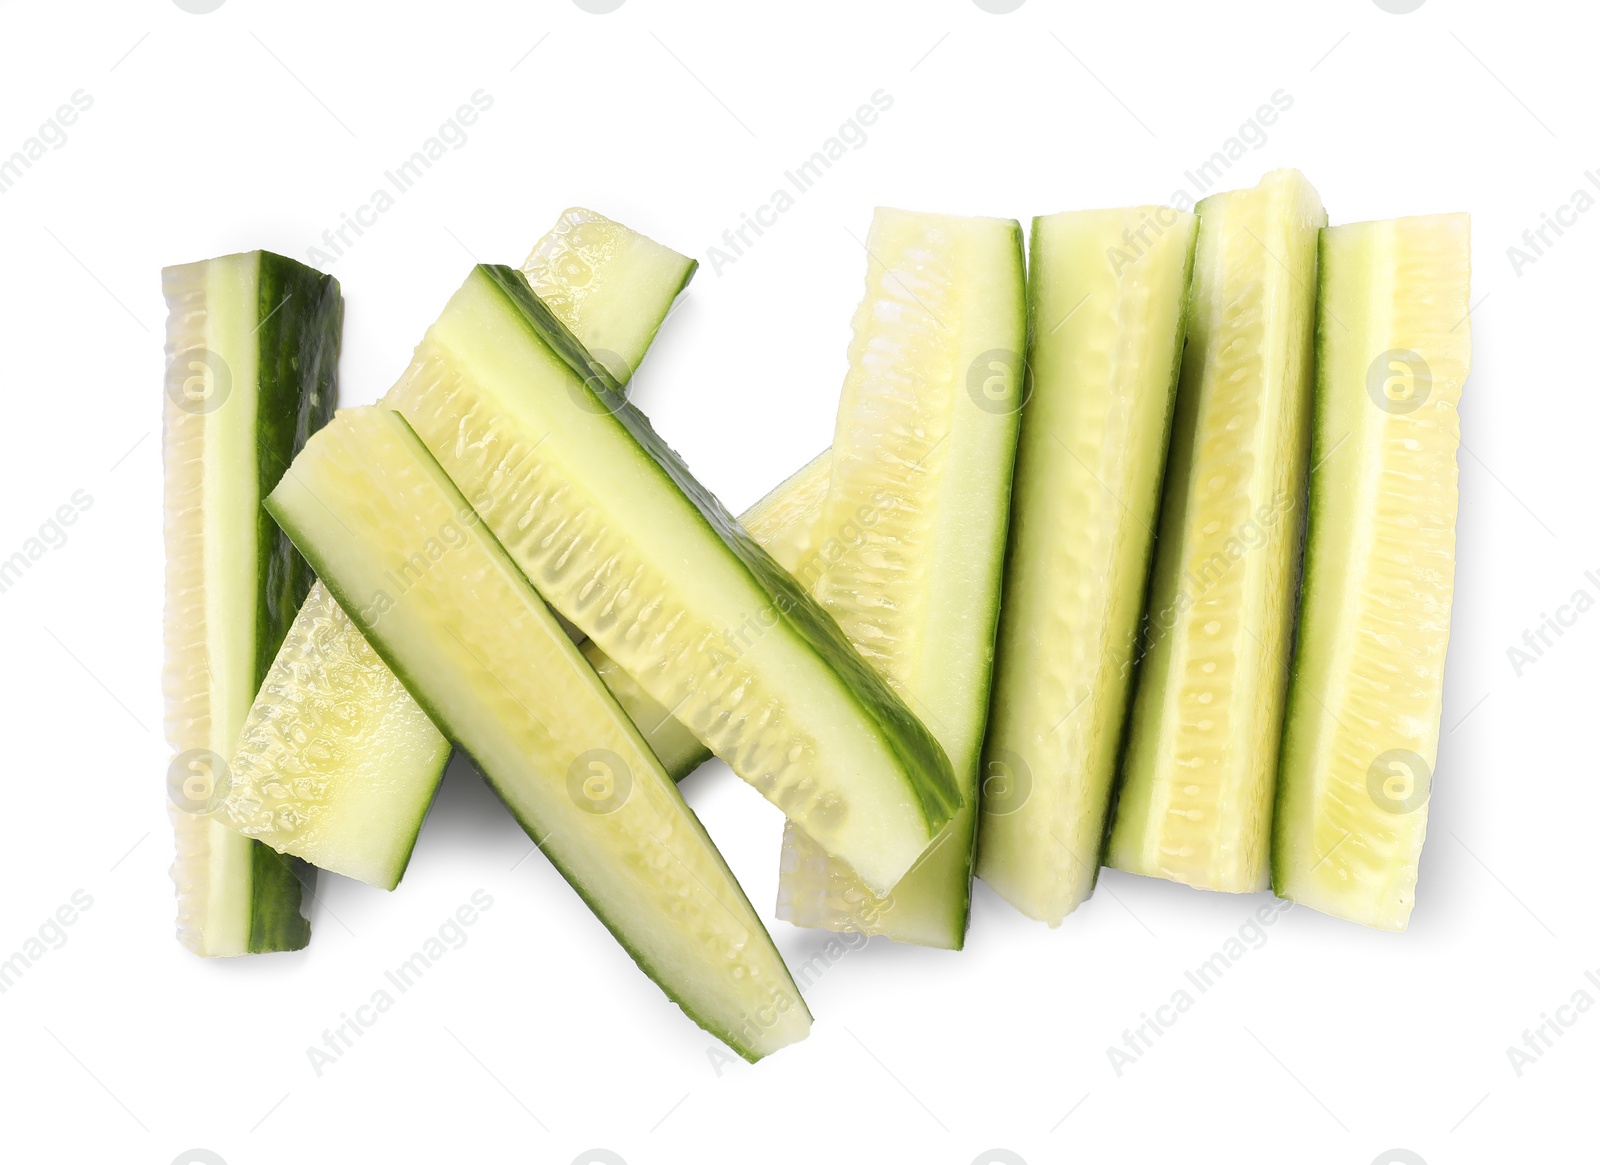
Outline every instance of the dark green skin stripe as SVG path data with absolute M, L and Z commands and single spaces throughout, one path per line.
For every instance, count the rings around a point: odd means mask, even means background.
M 258 402 L 256 429 L 259 497 L 267 497 L 309 437 L 331 419 L 337 400 L 337 366 L 342 328 L 343 302 L 337 279 L 287 258 L 264 250 L 259 261 L 257 320 Z M 252 842 L 252 913 L 249 944 L 250 952 L 298 950 L 307 945 L 311 927 L 302 907 L 316 876 L 316 868 L 299 859 L 281 855 L 261 842 Z M 264 507 L 258 514 L 258 542 L 261 566 L 256 638 L 255 685 L 262 683 L 315 577 L 311 569 Z
M 260 498 L 268 496 L 308 438 L 331 419 L 337 400 L 337 370 L 343 310 L 339 285 L 334 278 L 279 255 L 261 251 L 258 299 L 258 351 L 257 472 Z M 258 513 L 258 540 L 263 568 L 257 618 L 255 683 L 263 681 L 315 577 L 312 570 L 264 509 Z
M 300 950 L 309 943 L 311 922 L 303 912 L 303 900 L 313 891 L 317 868 L 300 859 L 278 853 L 262 842 L 253 841 L 251 845 L 252 908 L 248 948 L 251 953 Z
M 772 599 L 772 609 L 795 634 L 817 651 L 870 716 L 882 738 L 911 773 L 921 778 L 910 783 L 926 820 L 942 825 L 961 805 L 963 800 L 942 747 L 879 675 L 854 650 L 830 614 L 746 532 L 718 500 L 697 481 L 679 457 L 654 430 L 647 418 L 625 398 L 622 390 L 604 366 L 593 359 L 561 321 L 535 296 L 520 270 L 500 265 L 481 265 L 476 269 L 496 287 L 538 340 L 562 358 L 605 408 L 694 506 L 714 534 L 734 554 L 759 588 Z

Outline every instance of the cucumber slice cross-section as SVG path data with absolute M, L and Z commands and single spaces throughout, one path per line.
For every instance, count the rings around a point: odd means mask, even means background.
M 165 269 L 162 284 L 169 308 L 164 432 L 166 584 L 164 688 L 167 738 L 177 754 L 167 777 L 178 851 L 172 874 L 178 894 L 178 940 L 198 955 L 223 956 L 303 948 L 309 937 L 301 883 L 314 873 L 205 816 L 225 790 L 226 763 L 257 689 L 312 578 L 305 562 L 260 506 L 307 437 L 329 419 L 336 401 L 342 302 L 336 280 L 281 256 L 259 250 Z
M 1287 673 L 1309 440 L 1317 236 L 1327 217 L 1315 192 L 1299 173 L 1280 169 L 1253 188 L 1214 195 L 1198 204 L 1199 223 L 1188 326 L 1128 740 L 1107 854 L 1109 866 L 1215 890 L 1249 893 L 1267 887 L 1272 802 Z
M 391 399 L 543 596 L 746 780 L 877 890 L 887 890 L 916 860 L 962 803 L 947 760 L 936 740 L 850 646 L 835 623 L 696 480 L 623 395 L 607 368 L 593 359 L 512 268 L 479 266 L 429 331 Z
M 902 941 L 958 950 L 967 930 L 977 812 L 977 766 L 987 709 L 1019 416 L 1024 402 L 1025 309 L 1021 231 L 1015 220 L 948 216 L 880 208 L 869 231 L 867 291 L 857 310 L 835 433 L 831 476 L 818 532 L 837 548 L 819 559 L 813 590 L 855 646 L 924 721 L 949 756 L 965 805 L 884 902 L 877 901 L 850 865 L 830 856 L 796 821 L 786 828 L 779 885 L 778 916 L 800 925 L 884 935 Z
M 1451 214 L 1337 226 L 1322 232 L 1311 486 L 1301 613 L 1283 738 L 1273 844 L 1273 884 L 1280 896 L 1342 918 L 1387 930 L 1405 930 L 1410 916 L 1438 746 L 1444 670 L 1453 592 L 1460 393 L 1470 364 L 1470 257 L 1468 216 Z
M 448 743 L 320 583 L 308 595 L 256 697 L 228 766 L 229 790 L 216 807 L 215 820 L 323 868 L 389 889 L 399 883 L 449 756 Z M 523 266 L 533 288 L 623 382 L 627 382 L 695 268 L 695 262 L 590 210 L 571 208 L 539 242 Z
M 695 1021 L 752 1061 L 806 1035 L 811 1018 L 778 952 L 713 844 L 643 740 L 547 607 L 398 413 L 382 407 L 344 411 L 309 444 L 266 503 L 369 642 L 430 716 L 477 764 L 526 830 L 636 961 Z
M 984 752 L 977 874 L 1022 913 L 1055 926 L 1092 892 L 1098 871 L 1119 748 L 1126 722 L 1137 631 L 1145 594 L 1168 443 L 1196 229 L 1196 217 L 1164 206 L 1062 213 L 1034 219 L 1029 272 L 1030 392 L 1022 420 L 990 717 Z

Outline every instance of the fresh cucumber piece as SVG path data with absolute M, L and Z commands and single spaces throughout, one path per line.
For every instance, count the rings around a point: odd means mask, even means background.
M 1266 887 L 1271 809 L 1294 607 L 1296 566 L 1309 439 L 1317 233 L 1327 220 L 1316 193 L 1296 171 L 1279 170 L 1253 188 L 1211 196 L 1198 204 L 1199 224 L 1189 319 L 1133 711 L 1106 862 L 1117 868 L 1215 890 L 1245 892 Z
M 830 451 L 825 451 L 779 485 L 738 518 L 741 526 L 785 568 L 792 573 L 808 550 L 829 482 Z M 701 741 L 614 662 L 593 641 L 585 639 L 579 648 L 637 727 L 670 776 L 679 782 L 712 756 Z
M 539 241 L 521 268 L 535 294 L 609 371 L 618 384 L 626 385 L 643 359 L 675 301 L 693 277 L 697 262 L 619 223 L 584 207 L 565 210 L 553 229 Z
M 867 291 L 857 311 L 833 445 L 832 472 L 819 530 L 839 540 L 839 551 L 825 555 L 814 592 L 856 647 L 925 722 L 948 754 L 965 805 L 884 903 L 871 904 L 870 887 L 791 820 L 785 831 L 777 915 L 799 925 L 888 936 L 899 941 L 959 950 L 967 927 L 977 815 L 977 767 L 987 711 L 1017 434 L 1024 389 L 1025 308 L 1021 231 L 1015 220 L 958 217 L 879 209 L 869 233 Z
M 1197 219 L 1172 208 L 1150 206 L 1058 214 L 1033 220 L 1029 278 L 1031 392 L 1022 419 L 990 719 L 985 742 L 977 872 L 1003 898 L 1028 916 L 1056 926 L 1092 892 L 1098 870 L 1118 753 L 1127 717 L 1135 644 L 1149 569 L 1172 415 Z
M 470 754 L 525 829 L 644 971 L 700 1025 L 752 1061 L 806 1036 L 811 1018 L 780 956 L 715 847 L 645 743 L 538 595 L 397 412 L 376 407 L 344 411 L 311 440 L 266 503 L 370 644 L 453 741 Z M 462 531 L 438 558 L 431 551 L 441 529 Z M 428 569 L 406 573 L 417 555 L 428 561 Z
M 390 889 L 400 881 L 449 756 L 448 743 L 323 588 L 317 586 L 302 607 L 258 693 L 230 761 L 231 786 L 215 817 L 235 830 L 326 869 Z M 524 267 L 533 288 L 587 342 L 592 342 L 624 382 L 636 367 L 695 267 L 695 262 L 589 210 L 573 208 L 539 241 Z M 440 531 L 441 539 L 460 536 L 457 531 Z
M 373 649 L 320 581 L 304 602 L 255 700 L 230 763 L 230 791 L 216 811 L 217 820 L 244 835 L 330 871 L 390 890 L 397 885 L 408 863 L 424 817 L 451 753 L 449 744 Z
M 919 721 L 850 647 L 834 622 L 698 483 L 598 365 L 512 268 L 481 266 L 472 273 L 425 338 L 391 399 L 543 596 L 748 781 L 875 887 L 886 890 L 916 859 L 961 803 L 946 757 Z
M 178 894 L 178 940 L 204 957 L 302 948 L 310 938 L 300 879 L 311 873 L 203 815 L 221 791 L 218 783 L 255 692 L 312 580 L 308 567 L 260 506 L 307 437 L 329 420 L 336 401 L 342 301 L 336 280 L 275 254 L 257 251 L 164 269 L 163 288 L 168 306 L 164 426 L 166 582 L 164 690 L 167 740 L 177 754 L 169 775 L 177 854 L 172 873 Z
M 1470 364 L 1469 216 L 1452 214 L 1338 226 L 1321 232 L 1316 393 L 1307 546 L 1298 635 L 1285 722 L 1273 843 L 1273 884 L 1279 896 L 1346 919 L 1387 930 L 1405 930 L 1410 916 L 1438 746 L 1443 680 L 1453 592 L 1460 392 Z

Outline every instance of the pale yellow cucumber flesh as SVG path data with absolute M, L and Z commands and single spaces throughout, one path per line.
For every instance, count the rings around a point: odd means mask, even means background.
M 531 836 L 644 970 L 699 1024 L 752 1060 L 806 1036 L 811 1019 L 782 960 L 717 850 L 643 740 L 551 613 L 398 413 L 380 407 L 345 411 L 311 441 L 266 503 L 342 606 L 418 702 L 474 760 Z M 460 529 L 462 536 L 439 549 L 438 531 Z M 411 571 L 419 555 L 428 567 Z
M 1309 438 L 1317 231 L 1327 220 L 1316 194 L 1297 171 L 1274 171 L 1255 187 L 1202 200 L 1190 308 L 1138 678 L 1106 864 L 1207 889 L 1247 893 L 1267 885 L 1271 808 L 1286 681 Z
M 853 651 L 830 620 L 693 478 L 643 419 L 508 268 L 479 267 L 430 330 L 392 399 L 543 596 L 750 783 L 832 850 L 854 862 L 870 884 L 885 890 L 908 869 L 960 802 L 947 758 L 925 728 Z
M 218 819 L 244 834 L 324 868 L 389 890 L 398 884 L 449 753 L 449 745 L 320 582 L 307 597 L 261 689 L 230 763 L 231 790 L 218 811 Z
M 976 824 L 977 766 L 987 708 L 1019 415 L 1023 400 L 1024 298 L 1021 230 L 1013 220 L 956 217 L 879 209 L 869 234 L 866 294 L 857 310 L 834 440 L 832 471 L 812 563 L 799 571 L 854 645 L 921 717 L 949 756 L 967 804 L 882 901 L 846 862 L 830 856 L 796 822 L 788 824 L 780 868 L 778 916 L 803 926 L 886 935 L 898 941 L 955 949 L 962 945 L 967 923 Z
M 1308 535 L 1300 622 L 1284 732 L 1273 846 L 1274 887 L 1278 895 L 1339 917 L 1386 930 L 1405 930 L 1411 911 L 1436 759 L 1453 590 L 1460 393 L 1470 365 L 1470 253 L 1468 216 L 1454 213 L 1333 227 L 1322 234 L 1317 381 Z
M 830 452 L 826 450 L 780 484 L 739 517 L 740 525 L 791 574 L 808 553 L 828 485 Z M 591 640 L 585 640 L 580 649 L 632 720 L 673 780 L 683 779 L 711 757 L 711 753 L 694 734 L 638 684 Z
M 985 738 L 977 872 L 1000 896 L 1028 916 L 1057 926 L 1094 889 L 1128 702 L 1167 449 L 1196 227 L 1195 216 L 1163 206 L 1063 213 L 1034 220 L 1029 275 L 1031 392 L 1022 419 L 989 724 Z
M 248 704 L 252 676 L 220 666 L 220 660 L 253 658 L 254 618 L 242 596 L 253 594 L 256 555 L 253 514 L 258 502 L 254 474 L 217 472 L 221 464 L 249 465 L 256 355 L 253 345 L 237 339 L 250 331 L 243 312 L 256 276 L 251 256 L 239 255 L 164 271 L 164 288 L 169 304 L 169 372 L 165 407 L 167 580 L 165 687 L 168 743 L 178 755 L 202 750 L 226 757 Z M 239 955 L 248 952 L 251 843 L 205 819 L 172 807 L 178 854 L 173 870 L 178 892 L 178 938 L 187 948 L 206 956 Z M 191 370 L 172 358 L 189 349 L 217 353 L 240 386 L 236 394 L 230 386 L 231 410 L 183 408 L 176 401 Z
M 231 789 L 213 820 L 329 870 L 392 890 L 400 880 L 449 755 L 449 745 L 323 589 L 317 589 L 303 605 L 252 707 L 230 762 Z M 572 207 L 537 244 L 523 267 L 533 289 L 585 342 L 594 345 L 623 383 L 636 367 L 695 266 L 693 261 L 593 211 Z

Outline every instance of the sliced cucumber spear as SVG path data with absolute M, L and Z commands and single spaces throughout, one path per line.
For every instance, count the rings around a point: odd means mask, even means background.
M 921 723 L 851 648 L 833 621 L 697 482 L 563 325 L 535 298 L 522 275 L 509 267 L 480 266 L 431 328 L 391 399 L 543 596 L 749 782 L 877 889 L 886 890 L 909 868 L 961 803 L 948 761 Z
M 976 823 L 978 756 L 986 718 L 1019 416 L 1023 404 L 1024 298 L 1021 230 L 1014 220 L 954 217 L 879 209 L 869 234 L 867 292 L 856 313 L 850 360 L 839 407 L 828 492 L 817 534 L 825 543 L 800 572 L 855 646 L 924 721 L 948 754 L 966 805 L 882 903 L 848 863 L 829 856 L 798 820 L 786 828 L 777 914 L 795 924 L 889 936 L 900 941 L 959 950 L 967 927 Z
M 397 412 L 375 407 L 343 412 L 311 441 L 266 503 L 364 636 L 435 722 L 471 756 L 529 834 L 639 964 L 697 1023 L 752 1061 L 806 1036 L 811 1018 L 780 956 L 715 847 L 639 734 L 535 591 Z M 458 531 L 435 557 L 441 530 Z
M 217 805 L 216 819 L 283 852 L 297 855 L 323 868 L 390 889 L 400 880 L 449 755 L 449 745 L 320 583 L 307 598 L 256 697 L 229 763 L 231 787 Z M 591 211 L 574 207 L 539 241 L 524 267 L 532 286 L 625 383 L 696 267 L 693 261 Z
M 231 831 L 203 815 L 225 791 L 220 780 L 256 690 L 311 580 L 306 564 L 260 506 L 309 435 L 328 421 L 336 402 L 342 302 L 336 280 L 280 256 L 258 251 L 165 269 L 162 283 L 169 310 L 164 417 L 166 584 L 164 688 L 167 738 L 176 755 L 168 775 L 178 853 L 172 871 L 178 894 L 178 938 L 197 955 L 220 956 L 302 948 L 310 938 L 299 877 L 312 875 L 271 850 Z
M 1299 173 L 1280 169 L 1251 189 L 1216 195 L 1201 201 L 1191 304 L 1131 725 L 1106 864 L 1213 890 L 1244 892 L 1266 888 L 1274 780 L 1286 681 L 1309 439 L 1317 233 L 1327 220 L 1317 195 Z
M 825 451 L 781 483 L 739 517 L 739 524 L 787 570 L 794 572 L 807 553 L 818 522 L 829 479 L 830 451 Z M 682 780 L 712 756 L 708 748 L 589 639 L 581 643 L 582 652 L 638 728 L 673 780 Z
M 1410 915 L 1438 745 L 1443 677 L 1453 592 L 1460 392 L 1470 364 L 1469 217 L 1455 214 L 1339 226 L 1322 231 L 1315 410 L 1308 534 L 1300 620 L 1284 733 L 1273 844 L 1273 884 L 1280 896 L 1342 918 L 1389 930 L 1405 930 Z
M 977 873 L 1006 900 L 1030 917 L 1056 925 L 1092 892 L 1099 866 L 1119 746 L 1122 739 L 1167 451 L 1196 228 L 1196 217 L 1164 206 L 1056 214 L 1034 220 L 1029 271 L 1030 393 L 1022 420 L 990 717 L 984 749 Z

